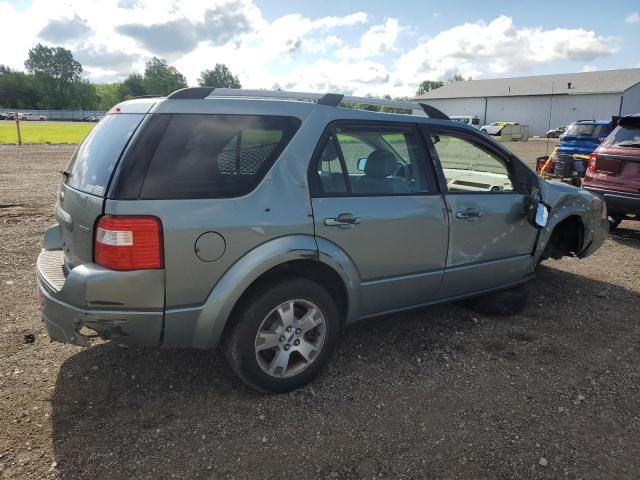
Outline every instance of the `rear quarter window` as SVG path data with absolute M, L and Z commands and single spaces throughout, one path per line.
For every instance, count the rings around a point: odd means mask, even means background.
M 636 126 L 624 127 L 620 126 L 612 133 L 607 142 L 607 146 L 625 147 L 632 148 L 640 148 L 640 123 Z
M 73 155 L 67 169 L 68 174 L 67 185 L 83 192 L 103 197 L 114 169 L 125 146 L 145 115 L 141 114 L 113 114 L 107 116 L 99 122 L 82 142 Z
M 290 117 L 222 115 L 176 114 L 171 117 L 152 157 L 142 185 L 140 199 L 223 198 L 241 196 L 253 190 L 265 175 L 290 141 L 300 125 L 300 120 Z

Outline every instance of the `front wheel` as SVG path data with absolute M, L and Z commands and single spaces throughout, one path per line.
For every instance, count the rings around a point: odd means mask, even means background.
M 293 278 L 256 291 L 245 301 L 233 319 L 230 334 L 227 340 L 227 357 L 231 366 L 244 383 L 260 392 L 271 393 L 286 392 L 300 387 L 312 380 L 327 363 L 337 343 L 340 332 L 340 317 L 335 301 L 326 290 L 315 282 L 302 278 Z

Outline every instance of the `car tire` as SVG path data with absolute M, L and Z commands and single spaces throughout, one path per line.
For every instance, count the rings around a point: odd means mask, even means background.
M 528 291 L 525 284 L 512 288 L 468 299 L 461 302 L 463 306 L 479 313 L 487 315 L 514 315 L 520 313 L 526 308 L 528 297 Z
M 341 327 L 340 314 L 335 302 L 326 289 L 314 282 L 304 278 L 291 278 L 256 290 L 245 299 L 234 314 L 226 342 L 226 354 L 231 367 L 244 383 L 256 390 L 266 393 L 281 393 L 296 389 L 313 380 L 329 360 L 338 342 Z

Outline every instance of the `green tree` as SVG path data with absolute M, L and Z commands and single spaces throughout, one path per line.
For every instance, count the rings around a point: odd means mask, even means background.
M 428 92 L 441 87 L 445 84 L 441 81 L 426 80 L 421 82 L 416 93 L 417 96 L 421 96 Z
M 25 109 L 31 109 L 36 108 L 40 100 L 40 96 L 33 82 L 33 77 L 22 72 L 12 70 L 4 65 L 0 65 L 0 107 L 6 108 Z
M 102 84 L 95 85 L 97 97 L 98 97 L 97 110 L 108 110 L 115 105 L 125 99 L 129 96 L 124 84 L 125 83 L 114 82 L 116 83 Z
M 99 98 L 97 94 L 95 85 L 86 80 L 81 80 L 72 83 L 70 86 L 69 95 L 69 100 L 64 107 L 65 109 L 84 110 L 94 110 L 98 108 Z
M 75 84 L 81 81 L 82 65 L 74 59 L 71 51 L 61 47 L 48 47 L 38 43 L 34 48 L 29 50 L 25 66 L 28 72 L 33 75 L 36 88 L 41 96 L 40 107 L 60 109 L 68 107 L 73 101 L 71 97 L 72 92 L 78 88 Z
M 175 67 L 171 66 L 163 59 L 153 57 L 146 65 L 144 75 L 144 86 L 147 94 L 156 95 L 167 95 L 174 91 L 187 86 L 186 79 Z
M 139 74 L 130 74 L 128 78 L 123 82 L 123 88 L 125 97 L 135 97 L 144 95 L 148 94 L 145 85 L 145 80 L 143 76 Z
M 238 89 L 241 88 L 241 84 L 237 76 L 234 76 L 227 66 L 224 64 L 216 64 L 213 70 L 207 69 L 202 71 L 198 80 L 199 86 L 208 86 L 218 88 L 234 88 Z

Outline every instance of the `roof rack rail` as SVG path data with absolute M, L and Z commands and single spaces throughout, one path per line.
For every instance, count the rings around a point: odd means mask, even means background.
M 158 95 L 154 95 L 147 94 L 143 95 L 140 95 L 129 98 L 127 100 L 143 99 L 150 98 L 162 98 L 162 96 Z
M 178 90 L 169 95 L 167 99 L 199 99 L 221 97 L 277 99 L 298 100 L 309 101 L 328 106 L 337 106 L 343 103 L 347 103 L 382 106 L 384 107 L 404 109 L 425 114 L 431 118 L 449 120 L 449 117 L 439 110 L 427 104 L 386 99 L 350 96 L 334 93 L 313 93 L 286 91 L 236 89 L 226 88 L 200 87 L 192 87 Z

